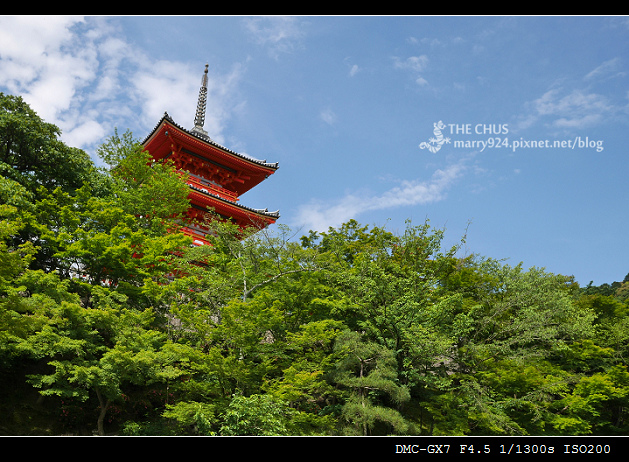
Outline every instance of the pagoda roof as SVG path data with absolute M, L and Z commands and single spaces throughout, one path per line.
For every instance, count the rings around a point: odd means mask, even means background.
M 194 130 L 189 130 L 176 123 L 166 111 L 160 120 L 142 142 L 142 145 L 146 145 L 149 140 L 155 135 L 161 125 L 166 122 L 188 135 L 198 140 L 222 151 L 228 154 L 253 164 L 261 166 L 268 169 L 277 170 L 279 166 L 278 162 L 271 163 L 264 160 L 259 160 L 249 156 L 234 151 L 221 145 L 213 140 L 207 135 Z
M 275 220 L 279 218 L 280 214 L 279 210 L 274 212 L 269 212 L 268 209 L 261 209 L 249 207 L 229 200 L 212 193 L 195 185 L 189 184 L 190 188 L 196 192 L 201 194 L 209 199 L 212 199 L 221 203 L 229 206 L 234 207 L 248 213 L 253 213 L 262 217 L 269 218 Z
M 168 157 L 175 151 L 186 155 L 195 157 L 205 162 L 208 166 L 212 165 L 227 170 L 234 180 L 230 185 L 223 185 L 229 189 L 233 189 L 239 196 L 263 181 L 278 169 L 278 163 L 271 163 L 264 160 L 260 160 L 238 153 L 223 146 L 210 139 L 210 137 L 194 129 L 188 130 L 178 124 L 165 112 L 162 117 L 151 132 L 144 140 L 142 144 L 156 160 Z

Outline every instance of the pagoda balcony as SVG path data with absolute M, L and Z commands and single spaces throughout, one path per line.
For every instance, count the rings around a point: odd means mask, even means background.
M 192 238 L 193 242 L 192 244 L 195 246 L 211 245 L 209 241 L 206 237 L 206 234 L 198 231 L 188 227 L 182 228 L 183 234 L 188 236 Z
M 237 194 L 222 187 L 218 185 L 203 182 L 191 175 L 188 175 L 186 182 L 187 184 L 195 189 L 202 191 L 206 193 L 215 195 L 223 199 L 233 202 L 238 202 L 239 198 Z

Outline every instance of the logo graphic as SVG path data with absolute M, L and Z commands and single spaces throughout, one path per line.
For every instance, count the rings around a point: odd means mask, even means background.
M 434 123 L 434 128 L 433 132 L 435 137 L 430 138 L 428 142 L 423 142 L 418 146 L 422 149 L 427 149 L 431 152 L 434 153 L 438 152 L 443 144 L 451 142 L 450 139 L 443 136 L 442 131 L 446 126 L 442 121 L 437 122 L 439 123 Z

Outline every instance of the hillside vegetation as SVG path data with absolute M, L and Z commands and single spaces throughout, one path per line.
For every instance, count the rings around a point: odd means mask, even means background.
M 187 188 L 170 164 L 154 164 L 129 133 L 113 135 L 98 151 L 108 168 L 97 168 L 83 151 L 63 145 L 57 127 L 43 122 L 19 97 L 0 95 L 0 435 L 629 435 L 629 281 L 582 288 L 570 277 L 474 254 L 462 254 L 460 245 L 443 248 L 444 230 L 409 222 L 401 234 L 351 221 L 322 233 L 309 232 L 301 236 L 281 225 L 244 237 L 229 223 L 213 220 L 212 246 L 196 247 L 178 230 L 188 205 Z

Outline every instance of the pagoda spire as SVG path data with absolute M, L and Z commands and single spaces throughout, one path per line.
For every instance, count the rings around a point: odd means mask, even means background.
M 191 131 L 195 133 L 203 136 L 208 137 L 208 133 L 204 130 L 204 126 L 206 111 L 207 102 L 208 64 L 206 63 L 204 72 L 199 93 L 196 112 L 194 123 L 194 127 Z

